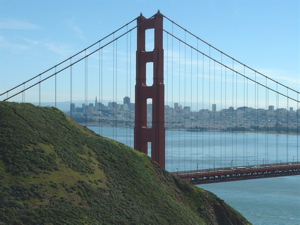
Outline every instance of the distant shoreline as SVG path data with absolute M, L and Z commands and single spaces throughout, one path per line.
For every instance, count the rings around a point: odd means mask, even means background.
M 252 131 L 223 131 L 217 130 L 211 131 L 207 130 L 203 131 L 193 131 L 189 129 L 181 128 L 183 129 L 170 129 L 166 128 L 166 130 L 179 131 L 183 131 L 197 133 L 207 132 L 226 133 L 249 133 L 268 134 L 283 135 L 287 135 L 300 136 L 300 133 L 297 133 L 299 134 L 293 132 L 289 133 L 284 133 L 265 131 L 256 131 L 258 132 Z M 130 126 L 111 126 L 107 124 L 103 125 L 100 125 L 93 122 L 94 123 L 78 123 L 83 126 L 100 127 L 108 127 L 123 128 L 127 128 L 134 129 L 134 127 Z

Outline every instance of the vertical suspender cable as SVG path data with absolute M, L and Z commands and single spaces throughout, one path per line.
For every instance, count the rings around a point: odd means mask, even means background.
M 202 170 L 204 167 L 204 159 L 205 159 L 204 157 L 206 153 L 204 150 L 204 120 L 203 118 L 204 114 L 203 115 L 204 109 L 204 87 L 205 67 L 204 54 L 202 54 L 202 94 L 201 98 L 202 102 L 202 111 L 201 116 L 202 116 L 201 120 L 201 124 L 202 126 L 203 132 L 201 132 L 202 146 L 201 145 L 202 149 Z
M 179 104 L 181 104 L 181 81 L 180 83 L 181 79 L 181 50 L 180 43 L 181 45 L 180 41 L 178 42 L 179 46 L 179 53 L 178 58 L 179 58 L 178 62 L 179 68 L 178 67 L 179 71 L 179 75 L 178 77 L 179 81 L 178 83 L 179 89 L 178 87 L 179 97 Z M 181 135 L 182 131 L 179 131 L 179 146 L 178 150 L 179 149 L 178 153 L 179 157 L 179 163 L 178 163 L 181 168 L 181 150 L 180 152 L 181 146 Z M 180 109 L 179 112 L 179 124 L 181 124 L 182 118 L 182 109 Z
M 166 59 L 170 58 L 169 57 L 169 53 L 168 49 L 169 43 L 169 36 L 167 32 L 166 37 L 167 38 L 163 40 L 166 40 L 166 44 L 164 44 L 164 48 L 166 51 L 166 58 L 164 58 L 164 62 L 165 62 L 164 65 L 164 70 L 166 71 L 165 75 L 166 73 L 166 81 L 167 87 L 170 85 L 168 85 L 170 81 L 169 80 L 169 63 L 168 65 L 169 61 L 167 60 L 165 60 Z M 165 95 L 165 102 L 168 103 L 170 101 L 169 98 L 170 93 L 169 88 L 166 88 Z M 165 120 L 166 127 L 169 127 L 169 121 Z
M 86 57 L 85 60 L 85 125 L 87 125 L 87 121 L 88 105 L 88 57 Z M 85 55 L 87 54 L 85 50 Z
M 39 82 L 40 80 L 39 85 L 39 106 L 41 106 L 41 74 L 39 77 Z
M 57 68 L 55 65 L 55 109 L 57 106 L 57 75 L 56 70 L 57 72 Z
M 209 152 L 208 154 L 209 160 L 209 168 L 211 168 L 211 97 L 210 99 L 211 95 L 211 59 L 209 58 L 208 69 L 208 101 L 208 106 L 209 112 L 208 116 L 209 116 L 208 122 L 209 124 L 208 138 L 209 144 L 208 148 Z M 209 45 L 209 56 L 210 58 L 211 54 L 211 49 Z
M 184 48 L 184 83 L 183 87 L 184 97 L 183 103 L 184 101 L 184 105 L 186 105 L 186 92 L 187 86 L 186 88 L 187 74 L 187 56 L 186 50 L 187 46 L 185 43 Z M 186 170 L 186 166 L 185 162 L 186 162 L 185 158 L 186 152 L 186 135 L 184 135 L 183 142 L 184 161 L 183 159 L 184 167 L 183 165 L 185 171 Z M 186 127 L 186 123 L 187 121 L 185 116 L 186 112 L 187 111 L 183 110 L 184 117 L 183 118 L 184 124 L 184 128 Z M 185 33 L 185 41 L 184 41 L 186 44 L 186 30 Z
M 289 155 L 289 98 L 287 97 L 287 104 L 286 108 L 287 106 L 286 114 L 287 118 L 286 119 L 286 160 L 287 164 L 289 161 L 289 157 L 288 159 Z M 287 93 L 286 96 L 289 96 L 288 89 L 287 87 L 286 89 Z
M 269 131 L 268 133 L 269 129 L 269 120 L 268 116 L 269 118 L 268 110 L 265 117 L 266 117 L 266 125 L 265 140 L 265 154 L 266 164 L 268 161 L 268 139 Z M 269 91 L 266 87 L 266 101 L 265 106 L 266 104 L 265 108 L 268 109 L 269 97 L 269 92 L 267 91 Z M 266 78 L 266 84 L 264 85 L 268 86 L 268 81 Z
M 258 139 L 259 123 L 258 119 L 259 117 L 258 113 L 259 101 L 258 103 L 259 99 L 259 86 L 260 85 L 256 84 L 257 88 L 256 101 L 256 123 L 257 127 L 256 134 L 256 149 L 257 165 L 258 163 L 258 158 L 259 160 L 258 151 L 259 153 L 258 146 Z M 255 75 L 256 77 L 256 72 Z
M 297 100 L 296 115 L 296 129 L 297 137 L 296 135 L 297 139 L 297 157 L 296 155 L 297 159 L 297 164 L 299 161 L 299 144 L 300 126 L 299 119 L 300 115 L 299 100 L 299 94 L 297 94 Z
M 126 45 L 127 53 L 126 58 L 127 56 L 126 63 L 126 97 L 127 95 L 130 99 L 131 98 L 130 93 L 129 95 L 130 89 L 130 81 L 129 83 L 130 77 L 131 75 L 129 71 L 130 65 L 130 54 L 131 50 L 130 46 L 131 40 L 131 31 L 129 35 L 128 33 L 126 37 Z M 133 146 L 131 142 L 130 143 L 131 137 L 130 139 L 131 134 L 130 123 L 130 103 L 127 107 L 126 118 L 126 138 L 127 138 L 126 142 L 128 146 Z M 127 25 L 127 29 L 128 31 L 128 27 Z
M 277 91 L 276 96 L 276 125 L 275 123 L 276 129 L 276 163 L 278 163 L 279 157 L 278 159 L 279 149 L 278 145 L 279 139 L 279 129 L 278 131 L 279 125 L 278 114 L 279 104 L 279 100 L 278 87 L 278 83 L 276 83 L 276 93 Z
M 215 160 L 216 156 L 215 158 L 216 142 L 216 126 L 215 128 L 216 124 L 215 118 L 216 116 L 216 107 L 214 107 L 213 109 L 212 107 L 213 119 L 213 163 L 214 167 L 216 165 Z M 216 75 L 215 60 L 214 63 L 214 71 L 213 75 L 214 79 L 213 86 L 213 104 L 216 104 L 215 93 L 215 89 Z
M 129 36 L 127 33 L 126 38 L 126 83 L 125 81 L 126 85 L 126 96 L 129 96 L 128 91 L 129 85 L 128 80 L 129 76 L 128 69 L 128 57 L 129 53 L 128 42 L 128 36 Z M 125 143 L 127 144 L 125 145 L 129 145 L 128 140 L 129 137 L 127 136 L 129 135 L 128 132 L 128 111 L 126 110 L 129 110 L 129 106 L 128 104 L 126 109 L 125 107 L 125 103 L 123 106 L 124 107 L 123 109 L 125 112 L 125 117 L 126 123 L 125 121 L 125 126 L 126 132 L 125 130 L 126 135 L 125 139 L 126 139 Z M 127 32 L 128 30 L 128 25 L 127 27 Z
M 235 71 L 234 75 L 235 73 L 235 109 L 236 107 L 235 116 L 235 125 L 238 130 L 238 127 L 238 98 L 238 75 Z M 235 160 L 237 164 L 238 156 L 238 132 L 235 132 Z M 239 151 L 239 155 L 241 155 L 240 153 Z
M 166 59 L 167 59 L 166 61 L 164 57 L 164 61 L 166 62 L 164 65 L 166 72 L 166 79 L 167 87 L 169 87 L 169 69 L 169 39 L 169 35 L 167 32 L 166 37 L 166 54 L 167 52 Z M 169 162 L 170 150 L 167 146 L 166 149 L 166 161 L 167 167 L 169 166 Z M 170 94 L 169 88 L 166 88 L 166 94 L 167 98 L 166 98 L 165 102 L 170 102 L 169 97 L 169 92 Z M 170 126 L 170 121 L 166 120 L 166 117 L 165 120 L 165 126 L 167 130 Z
M 233 110 L 233 117 L 235 128 L 234 127 L 234 132 L 232 133 L 233 137 L 233 156 L 234 156 L 233 160 L 234 160 L 236 166 L 238 165 L 237 158 L 237 131 L 236 133 L 237 127 L 237 111 L 238 113 L 237 104 L 237 74 L 233 71 L 233 95 L 234 97 L 232 103 L 233 101 L 233 108 L 235 108 L 235 110 Z M 233 60 L 233 69 L 234 71 L 234 63 L 235 61 Z
M 219 128 L 221 132 L 220 133 L 220 139 L 221 137 L 220 146 L 220 166 L 222 169 L 223 165 L 223 133 L 222 129 L 224 128 L 223 125 L 223 119 L 224 121 L 223 114 L 223 68 L 221 64 L 220 68 L 221 77 L 220 80 L 220 100 L 221 100 L 220 104 L 220 108 L 219 113 L 220 111 L 219 118 L 220 118 L 219 121 L 220 121 L 219 124 L 220 127 Z M 223 56 L 221 52 L 221 58 L 220 60 L 222 64 L 223 59 L 222 58 L 222 56 Z
M 99 46 L 98 59 L 98 96 L 99 102 L 97 106 L 96 105 L 98 116 L 98 126 L 99 134 L 102 134 L 102 119 L 101 121 L 102 113 L 102 107 L 101 103 L 103 103 L 102 94 L 102 60 L 102 49 L 100 49 L 101 46 L 101 42 L 99 42 Z
M 172 117 L 171 121 L 174 121 L 174 110 L 178 110 L 174 108 L 174 53 L 173 55 L 174 49 L 174 38 L 172 38 L 171 43 L 171 72 L 172 76 L 171 85 L 171 96 L 172 101 L 171 101 L 173 105 L 174 109 L 173 111 L 172 109 Z M 172 133 L 171 140 L 170 150 L 171 149 L 172 149 L 171 153 L 171 165 L 174 165 L 173 157 L 174 147 L 174 143 L 173 145 L 174 139 L 174 132 L 170 132 Z M 172 22 L 172 36 L 173 34 L 173 26 L 174 24 Z M 173 125 L 172 123 L 172 127 L 173 129 Z
M 197 103 L 196 107 L 197 111 L 196 109 L 196 115 L 197 121 L 199 121 L 200 118 L 199 117 L 199 54 L 200 53 L 196 52 L 197 60 L 196 78 L 197 81 L 196 82 L 196 99 Z M 196 152 L 197 156 L 197 169 L 198 171 L 199 159 L 199 136 L 197 133 L 197 154 Z M 197 38 L 197 51 L 198 49 L 198 40 Z M 197 128 L 199 124 L 199 122 L 197 124 Z
M 190 91 L 190 95 L 191 109 L 190 113 L 193 113 L 194 116 L 194 113 L 192 112 L 192 108 L 194 109 L 192 105 L 193 103 L 192 104 L 193 100 L 192 98 L 193 88 L 193 69 L 192 71 L 193 67 L 193 57 L 192 52 L 193 54 L 192 50 L 194 49 L 190 48 L 191 52 L 191 56 L 190 63 L 191 70 L 190 72 L 191 80 L 190 87 L 191 85 Z M 192 140 L 193 134 L 193 132 L 190 132 L 190 148 L 194 149 L 193 150 L 193 153 L 195 153 L 193 143 L 193 138 Z M 194 126 L 191 122 L 190 127 L 191 128 L 195 127 Z M 193 163 L 193 161 L 190 162 Z
M 198 122 L 200 118 L 199 117 L 199 54 L 200 53 L 196 52 L 196 57 L 197 55 L 196 61 L 197 59 L 196 76 L 196 103 L 197 101 L 196 108 L 196 117 Z M 197 169 L 198 171 L 199 157 L 199 136 L 197 133 L 196 145 L 197 143 L 197 150 L 196 155 L 197 153 Z M 197 51 L 198 49 L 198 38 L 197 40 Z M 197 127 L 198 129 L 199 122 L 197 123 Z
M 103 104 L 104 97 L 103 96 L 104 83 L 103 78 L 104 74 L 103 76 L 104 66 L 103 62 L 104 58 L 103 55 L 103 51 L 101 48 L 101 65 L 100 63 L 101 69 L 100 75 L 101 85 L 100 95 L 101 103 Z M 103 105 L 101 105 L 101 110 L 103 106 Z M 101 125 L 101 130 L 102 128 L 102 123 Z M 101 113 L 103 112 L 102 110 Z
M 174 109 L 172 111 L 172 117 L 171 121 L 173 122 L 174 121 L 174 117 L 175 113 L 174 110 L 178 110 L 174 108 L 174 53 L 174 38 L 172 38 L 171 43 L 171 72 L 172 76 L 171 85 L 171 96 L 172 101 L 171 101 L 173 105 Z M 171 153 L 171 165 L 174 165 L 173 153 L 174 151 L 174 143 L 173 145 L 174 139 L 174 132 L 171 132 L 172 136 L 171 137 L 171 142 L 170 149 L 172 150 Z M 172 36 L 173 34 L 173 28 L 174 24 L 172 22 Z M 172 123 L 172 127 L 173 129 L 173 125 Z
M 247 159 L 246 150 L 245 142 L 246 140 L 246 128 L 245 130 L 246 126 L 245 121 L 246 121 L 245 117 L 246 111 L 246 104 L 245 100 L 246 90 L 246 79 L 244 76 L 243 83 L 243 107 L 244 105 L 243 112 L 243 118 L 242 116 L 243 123 L 242 121 L 243 127 L 243 164 L 245 167 L 246 163 L 246 157 Z M 245 66 L 243 66 L 243 73 L 245 77 Z
M 100 97 L 100 88 L 101 84 L 100 81 L 101 65 L 100 67 L 101 61 L 101 51 L 100 46 L 101 48 L 101 42 L 99 42 L 98 47 L 99 45 L 98 49 L 99 47 L 98 56 L 98 101 L 101 102 L 102 102 L 102 99 Z M 95 106 L 96 110 L 97 110 L 98 120 L 98 133 L 101 134 L 100 130 L 101 118 L 100 104 L 98 103 L 96 104 L 99 104 Z
M 231 166 L 233 166 L 234 158 L 234 131 L 233 133 L 234 125 L 234 73 L 232 70 L 232 90 L 230 91 L 232 91 L 231 95 L 232 94 L 231 98 L 232 98 L 231 115 L 231 127 L 232 125 L 231 132 L 231 152 L 232 150 L 231 155 Z M 232 60 L 232 67 L 234 70 L 234 60 Z
M 117 119 L 118 114 L 119 113 L 117 113 L 119 109 L 118 108 L 117 99 L 118 101 L 118 40 L 114 41 L 116 42 L 116 52 L 115 50 L 116 58 L 115 56 L 116 64 L 116 70 L 115 74 L 116 78 L 115 85 L 116 85 L 115 90 L 116 94 L 115 95 L 116 108 L 115 119 L 115 123 L 118 127 L 117 123 L 118 125 L 118 117 Z M 118 129 L 116 129 L 116 136 L 118 139 Z
M 246 103 L 247 109 L 245 117 L 246 119 L 245 118 L 246 125 L 246 129 L 249 129 L 248 119 L 248 115 L 249 99 L 249 81 L 247 78 L 246 93 Z M 248 162 L 248 140 L 250 136 L 247 132 L 246 145 L 246 149 L 247 161 L 246 163 L 249 167 L 249 163 L 247 163 Z
M 115 87 L 115 40 L 113 43 L 113 52 L 112 50 L 113 58 L 113 69 L 112 67 L 113 73 L 112 75 L 113 79 L 113 85 L 112 83 L 113 87 L 112 90 L 113 92 L 112 105 L 111 105 L 113 117 L 112 119 L 113 131 L 113 137 L 114 141 L 116 139 L 115 134 L 115 125 L 116 127 L 115 121 L 115 117 L 116 111 L 115 106 L 116 108 L 114 101 L 115 103 L 115 89 L 114 91 Z M 113 35 L 113 40 L 114 38 L 114 33 Z
M 129 55 L 129 96 L 132 100 L 132 93 L 131 95 L 132 85 L 131 87 L 132 82 L 131 69 L 132 63 L 131 59 L 132 60 L 132 49 L 131 45 L 132 41 L 131 31 L 129 35 L 130 35 L 129 50 L 130 48 Z M 129 117 L 131 122 L 132 120 L 133 122 L 133 118 L 134 112 L 129 114 L 131 115 Z M 130 113 L 132 109 L 131 108 L 131 104 L 129 107 L 129 111 Z M 133 142 L 132 145 L 133 147 Z
M 254 128 L 255 136 L 254 140 L 255 139 L 253 143 L 254 145 L 254 153 L 255 165 L 258 165 L 256 153 L 256 135 L 257 131 L 256 130 L 258 125 L 257 120 L 257 103 L 256 105 L 257 98 L 257 85 L 255 82 L 254 86 L 255 86 L 254 101 L 254 107 L 256 116 L 255 119 L 255 126 Z M 256 82 L 256 71 L 255 73 L 255 80 Z
M 70 115 L 72 119 L 73 116 L 73 111 L 72 102 L 73 104 L 72 99 L 72 66 L 70 66 L 70 103 L 71 106 L 70 111 Z M 70 58 L 70 65 L 72 64 L 72 58 Z M 55 77 L 56 79 L 56 76 Z
M 131 100 L 132 98 L 131 92 L 132 88 L 132 75 L 131 71 L 132 61 L 132 49 L 131 45 L 132 41 L 132 35 L 130 34 L 132 34 L 130 31 L 129 35 L 130 39 L 129 44 L 129 96 Z M 133 128 L 133 123 L 131 122 L 135 119 L 133 118 L 134 112 L 131 113 L 132 108 L 131 105 L 133 103 L 130 103 L 129 108 L 129 116 L 130 124 L 131 128 Z M 133 138 L 132 141 L 131 145 L 132 147 L 134 146 L 133 142 Z M 131 135 L 133 131 L 133 130 L 134 129 L 131 129 Z
M 225 131 L 229 130 L 227 128 L 227 103 L 226 105 L 227 101 L 227 71 L 225 66 L 224 71 L 224 77 L 225 83 L 224 81 L 225 87 L 224 93 L 225 97 L 224 99 L 225 101 L 225 107 L 224 105 L 225 110 L 224 113 L 225 113 L 224 118 L 224 129 Z M 226 132 L 224 140 L 225 141 L 224 146 L 225 146 L 225 150 L 224 157 L 225 167 L 227 167 L 227 161 L 226 163 L 227 157 L 227 138 L 228 136 Z

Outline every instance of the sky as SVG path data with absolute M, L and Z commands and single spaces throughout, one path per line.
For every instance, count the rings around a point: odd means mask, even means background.
M 159 10 L 163 14 L 197 36 L 229 55 L 271 78 L 280 82 L 287 86 L 299 91 L 300 85 L 300 0 L 225 0 L 221 1 L 209 0 L 193 0 L 189 1 L 173 0 L 148 1 L 144 0 L 87 0 L 83 1 L 75 0 L 29 0 L 25 1 L 19 0 L 0 0 L 0 89 L 1 93 L 13 87 L 51 67 L 102 38 L 116 29 L 137 17 L 141 14 L 148 18 L 155 14 Z

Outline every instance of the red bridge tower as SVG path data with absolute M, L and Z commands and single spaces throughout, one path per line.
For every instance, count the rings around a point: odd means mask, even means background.
M 137 41 L 136 64 L 136 75 L 135 98 L 135 117 L 134 140 L 134 148 L 148 155 L 148 143 L 151 143 L 151 158 L 158 163 L 161 167 L 165 168 L 165 137 L 164 114 L 164 99 L 163 52 L 163 16 L 159 11 L 153 18 L 147 19 L 141 15 L 137 20 Z M 145 45 L 146 39 L 146 29 L 154 29 L 154 36 L 155 42 L 153 51 L 146 51 Z M 153 86 L 147 86 L 146 81 L 146 63 L 148 63 L 153 62 Z M 152 127 L 147 127 L 147 99 L 152 99 Z

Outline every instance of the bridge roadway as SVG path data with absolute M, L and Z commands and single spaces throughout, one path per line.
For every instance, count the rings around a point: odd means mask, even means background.
M 210 183 L 223 182 L 243 180 L 263 178 L 276 177 L 283 176 L 300 175 L 300 162 L 294 162 L 292 163 L 265 164 L 257 165 L 253 166 L 249 165 L 241 167 L 234 167 L 218 168 L 202 170 L 182 171 L 174 172 L 172 173 L 187 181 L 195 185 L 199 184 Z

